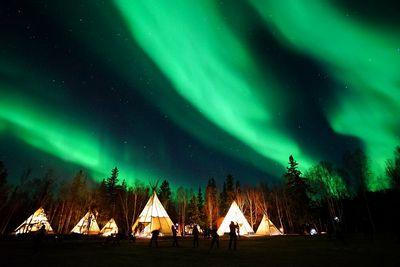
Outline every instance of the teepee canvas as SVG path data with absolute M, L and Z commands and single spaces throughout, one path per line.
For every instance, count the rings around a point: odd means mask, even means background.
M 71 233 L 74 233 L 88 235 L 93 235 L 98 234 L 100 230 L 98 225 L 96 221 L 95 215 L 91 212 L 90 211 L 85 214 L 85 215 L 71 231 Z
M 224 235 L 222 234 L 227 233 L 231 232 L 229 226 L 232 221 L 237 224 L 238 224 L 239 228 L 239 234 L 241 235 L 254 234 L 254 231 L 243 214 L 239 207 L 235 201 L 233 201 L 233 202 L 217 231 L 218 235 Z
M 43 208 L 40 208 L 37 210 L 27 219 L 18 227 L 14 230 L 13 234 L 20 234 L 34 232 L 40 230 L 44 224 L 45 228 L 46 232 L 51 233 L 54 231 L 49 223 L 46 215 Z
M 266 235 L 270 236 L 275 235 L 280 235 L 282 234 L 276 227 L 268 217 L 264 214 L 260 224 L 256 232 L 257 235 Z
M 140 236 L 149 236 L 153 230 L 159 230 L 161 235 L 172 235 L 171 227 L 173 223 L 158 198 L 155 191 L 154 191 L 143 210 L 140 214 L 138 218 L 132 227 L 132 231 L 135 235 Z
M 101 230 L 100 232 L 102 236 L 108 236 L 113 235 L 118 233 L 118 228 L 116 223 L 114 219 L 112 217 L 104 226 Z

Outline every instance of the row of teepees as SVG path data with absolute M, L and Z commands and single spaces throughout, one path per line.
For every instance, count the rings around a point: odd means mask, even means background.
M 247 235 L 254 234 L 253 228 L 250 225 L 235 201 L 233 202 L 217 231 L 218 235 L 222 235 L 230 232 L 229 226 L 232 221 L 239 226 L 239 235 Z M 271 221 L 266 214 L 264 214 L 260 224 L 255 234 L 258 235 L 266 235 L 270 236 L 275 235 L 280 235 L 282 234 Z
M 104 236 L 108 236 L 119 233 L 118 232 L 118 228 L 116 224 L 114 219 L 112 218 L 107 222 L 101 230 L 100 230 L 96 220 L 95 215 L 91 212 L 87 212 L 85 215 L 71 231 L 71 233 L 81 234 L 94 235 L 100 234 Z
M 118 233 L 118 228 L 114 220 L 115 219 L 110 219 L 102 229 L 100 230 L 95 218 L 94 214 L 91 212 L 87 212 L 85 215 L 71 231 L 71 233 L 84 234 L 92 235 L 93 234 L 100 234 L 104 236 L 107 236 Z M 47 217 L 43 208 L 42 207 L 37 210 L 27 219 L 19 226 L 14 230 L 13 234 L 21 234 L 39 231 L 43 226 L 48 234 L 54 233 L 53 229 L 48 221 Z
M 159 230 L 162 235 L 172 235 L 172 228 L 173 223 L 154 191 L 140 215 L 132 227 L 132 232 L 138 236 L 149 236 L 153 230 Z M 89 211 L 78 223 L 72 230 L 71 233 L 84 234 L 88 235 L 99 234 L 106 236 L 118 233 L 118 228 L 114 219 L 110 219 L 104 227 L 100 230 L 94 214 Z M 254 231 L 239 208 L 234 200 L 231 206 L 217 231 L 219 235 L 230 232 L 229 225 L 232 221 L 239 226 L 239 231 L 240 235 L 245 235 L 254 234 Z M 53 233 L 52 229 L 43 208 L 40 208 L 26 220 L 21 225 L 15 229 L 14 234 L 19 234 L 33 232 L 37 231 L 44 226 L 47 233 Z M 256 232 L 256 235 L 280 235 L 281 233 L 269 219 L 265 214 Z

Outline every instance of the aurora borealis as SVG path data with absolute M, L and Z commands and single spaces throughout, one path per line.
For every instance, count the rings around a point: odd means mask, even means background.
M 388 187 L 384 172 L 385 161 L 391 157 L 395 146 L 399 145 L 400 53 L 399 21 L 393 11 L 394 1 L 387 1 L 387 10 L 372 0 L 366 4 L 355 0 L 352 6 L 343 1 L 295 1 L 242 0 L 231 2 L 218 1 L 148 0 L 117 0 L 112 1 L 39 1 L 1 4 L 0 83 L 0 159 L 6 162 L 13 177 L 19 177 L 24 168 L 42 166 L 70 173 L 80 168 L 87 170 L 93 178 L 99 180 L 107 176 L 113 166 L 118 166 L 121 177 L 132 183 L 137 179 L 145 182 L 149 179 L 166 178 L 174 184 L 202 185 L 210 177 L 223 177 L 229 172 L 242 181 L 256 182 L 261 181 L 273 182 L 280 179 L 291 153 L 304 171 L 323 159 L 339 164 L 344 151 L 361 147 L 370 159 L 371 175 L 368 188 L 375 190 Z

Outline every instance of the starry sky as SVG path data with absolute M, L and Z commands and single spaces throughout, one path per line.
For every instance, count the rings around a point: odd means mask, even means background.
M 400 27 L 399 4 L 395 0 L 377 1 L 321 1 L 273 0 L 201 1 L 169 0 L 51 1 L 30 1 L 2 1 L 0 5 L 0 158 L 8 167 L 11 179 L 17 180 L 27 167 L 38 173 L 50 168 L 67 177 L 80 169 L 86 170 L 92 178 L 99 181 L 109 175 L 115 165 L 120 169 L 120 177 L 128 182 L 167 179 L 175 186 L 204 186 L 211 176 L 220 181 L 229 173 L 244 183 L 279 183 L 291 153 L 303 172 L 323 159 L 339 165 L 345 151 L 362 148 L 370 159 L 371 176 L 368 182 L 371 190 L 388 187 L 388 182 L 384 175 L 385 161 L 392 157 L 395 146 L 400 144 Z

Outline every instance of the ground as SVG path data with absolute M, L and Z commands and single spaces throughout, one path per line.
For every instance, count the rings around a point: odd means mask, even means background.
M 209 250 L 210 240 L 200 238 L 200 248 L 192 248 L 192 241 L 190 237 L 178 240 L 180 247 L 176 248 L 171 246 L 172 238 L 160 238 L 158 248 L 149 248 L 149 239 L 139 239 L 134 242 L 123 240 L 118 244 L 105 244 L 103 239 L 96 238 L 82 239 L 73 239 L 65 238 L 61 243 L 53 240 L 43 240 L 35 253 L 33 240 L 23 240 L 12 238 L 3 238 L 0 242 L 0 252 L 1 260 L 0 265 L 5 267 L 12 266 L 70 266 L 74 267 L 87 266 L 176 266 L 188 266 L 192 267 L 199 266 L 209 267 L 218 266 L 338 266 L 400 266 L 400 243 L 395 236 L 389 234 L 376 236 L 372 240 L 360 235 L 346 236 L 344 240 L 330 239 L 326 236 L 286 236 L 255 238 L 242 237 L 238 239 L 237 250 L 228 250 L 228 239 L 223 237 L 220 241 L 220 248 Z

